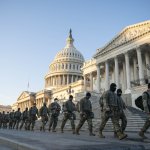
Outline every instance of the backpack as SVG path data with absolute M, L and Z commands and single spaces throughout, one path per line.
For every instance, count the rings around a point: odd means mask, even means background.
M 135 105 L 139 108 L 144 111 L 143 102 L 142 95 L 138 97 L 135 101 Z M 148 98 L 149 98 L 149 94 L 146 92 L 145 92 L 142 94 L 146 93 Z M 149 111 L 150 109 L 150 105 L 148 105 Z

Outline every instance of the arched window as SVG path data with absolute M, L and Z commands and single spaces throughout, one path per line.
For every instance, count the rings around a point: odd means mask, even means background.
M 64 64 L 62 64 L 62 69 L 64 69 Z

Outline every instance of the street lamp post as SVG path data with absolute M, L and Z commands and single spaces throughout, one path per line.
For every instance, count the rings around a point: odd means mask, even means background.
M 69 86 L 68 90 L 67 88 L 67 92 L 70 96 L 72 92 L 73 93 L 74 93 L 74 89 L 73 91 L 71 86 Z

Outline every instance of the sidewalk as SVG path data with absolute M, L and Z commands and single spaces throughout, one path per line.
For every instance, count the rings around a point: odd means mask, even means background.
M 60 133 L 59 131 L 56 133 L 49 133 L 48 131 L 44 132 L 34 131 L 35 132 L 30 131 L 26 131 L 6 130 L 2 130 L 1 128 L 0 133 L 0 144 L 6 145 L 12 147 L 12 150 L 150 150 L 150 140 L 145 140 L 144 141 L 136 134 L 138 133 L 126 133 L 128 134 L 128 138 L 124 140 L 120 141 L 118 139 L 114 139 L 113 137 L 113 133 L 111 132 L 106 132 L 104 133 L 106 137 L 105 139 L 100 139 L 97 135 L 94 137 L 89 136 L 88 133 L 82 132 L 81 131 L 81 135 L 73 135 L 71 132 L 67 131 L 64 133 Z M 150 135 L 147 135 L 149 138 L 150 139 Z

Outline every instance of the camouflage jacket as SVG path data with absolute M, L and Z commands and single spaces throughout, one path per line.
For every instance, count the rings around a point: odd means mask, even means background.
M 90 100 L 88 98 L 87 100 L 85 96 L 84 99 L 83 97 L 80 101 L 80 112 L 92 112 L 92 105 Z
M 150 91 L 147 90 L 147 91 L 142 94 L 143 105 L 144 109 L 145 112 L 148 113 L 150 112 L 148 105 L 150 106 Z

